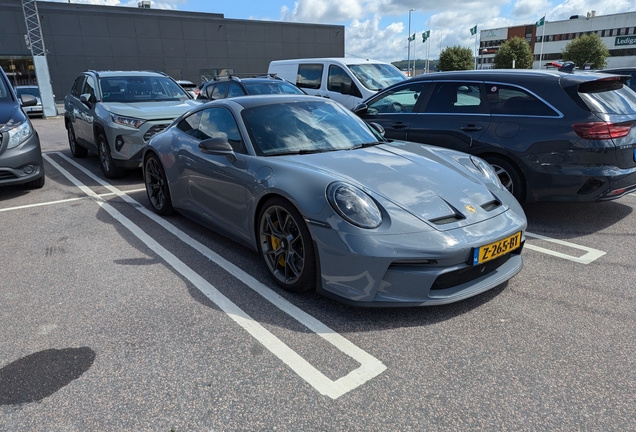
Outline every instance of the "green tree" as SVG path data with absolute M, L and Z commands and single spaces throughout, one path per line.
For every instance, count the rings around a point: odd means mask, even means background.
M 609 55 L 609 50 L 598 35 L 594 32 L 587 35 L 582 35 L 568 43 L 562 51 L 562 58 L 566 61 L 571 61 L 575 63 L 577 67 L 584 68 L 587 64 L 593 69 L 603 69 L 606 65 L 606 60 Z
M 463 47 L 456 45 L 458 46 L 448 47 L 443 49 L 440 54 L 439 59 L 438 69 L 443 71 L 464 70 L 470 70 L 474 68 L 474 52 L 469 48 Z
M 534 58 L 529 44 L 525 39 L 518 37 L 513 37 L 502 44 L 496 53 L 494 59 L 494 67 L 498 69 L 509 69 L 513 68 L 513 60 L 515 60 L 514 68 L 519 69 L 528 69 L 532 68 Z

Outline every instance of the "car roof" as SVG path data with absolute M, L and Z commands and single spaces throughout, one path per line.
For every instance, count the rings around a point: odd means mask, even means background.
M 363 64 L 385 64 L 385 62 L 383 61 L 365 58 L 351 57 L 328 57 L 324 58 L 305 58 L 299 59 L 281 60 L 275 61 L 280 64 L 291 63 L 295 63 L 299 62 L 303 63 L 320 62 L 331 62 L 340 63 L 348 65 Z
M 292 102 L 303 102 L 328 103 L 332 104 L 336 103 L 324 98 L 320 98 L 312 95 L 298 94 L 294 95 L 288 94 L 283 95 L 247 95 L 239 97 L 219 99 L 209 102 L 211 104 L 236 104 L 241 106 L 244 108 L 249 108 L 259 106 L 275 104 L 284 104 Z
M 91 70 L 85 72 L 92 72 L 97 74 L 100 78 L 104 77 L 109 78 L 107 77 L 130 76 L 147 76 L 168 77 L 164 73 L 152 71 L 113 71 L 109 70 L 103 71 L 97 71 Z
M 600 70 L 603 72 L 625 72 L 627 71 L 632 72 L 636 72 L 636 67 L 617 67 L 613 68 L 608 68 Z
M 490 69 L 486 70 L 477 70 L 455 71 L 441 72 L 419 75 L 399 84 L 403 84 L 410 81 L 433 80 L 458 79 L 492 80 L 496 79 L 504 81 L 515 82 L 520 79 L 527 78 L 540 78 L 560 80 L 568 84 L 574 84 L 602 79 L 606 79 L 606 75 L 598 72 L 581 71 L 567 72 L 561 72 L 553 70 L 517 69 Z

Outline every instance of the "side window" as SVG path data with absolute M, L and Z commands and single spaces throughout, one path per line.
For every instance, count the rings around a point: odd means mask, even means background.
M 300 64 L 298 68 L 296 85 L 301 88 L 319 89 L 321 84 L 323 69 L 323 64 Z
M 368 106 L 368 113 L 372 115 L 374 114 L 387 113 L 409 113 L 414 111 L 415 105 L 419 99 L 425 87 L 426 83 L 414 83 L 405 85 L 385 94 L 381 97 L 370 102 Z
M 487 109 L 482 102 L 480 88 L 479 83 L 449 82 L 441 82 L 436 84 L 424 112 L 429 113 L 487 113 Z
M 350 92 L 352 81 L 349 75 L 340 67 L 336 65 L 330 65 L 329 68 L 327 86 L 328 91 L 342 92 L 342 87 L 344 83 L 345 87 L 345 90 L 349 89 L 344 93 L 347 94 Z
M 89 94 L 90 96 L 89 101 L 94 102 L 96 98 L 95 97 L 95 87 L 96 87 L 94 78 L 91 76 L 87 76 L 83 88 L 81 92 L 81 94 Z
M 212 84 L 205 87 L 205 94 L 206 98 L 211 100 L 214 89 L 217 86 L 214 84 Z
M 198 138 L 199 128 L 200 123 L 202 114 L 202 111 L 197 111 L 180 121 L 177 127 L 186 134 L 195 138 Z
M 247 94 L 240 85 L 234 82 L 233 82 L 229 84 L 228 94 L 228 98 L 233 97 L 242 96 Z
M 221 138 L 226 139 L 237 153 L 245 153 L 245 147 L 234 118 L 230 112 L 224 108 L 211 108 L 203 110 L 199 126 L 199 134 L 197 138 L 201 140 L 211 138 Z
M 539 116 L 559 116 L 556 112 L 542 101 L 526 90 L 521 88 L 502 84 L 486 83 L 486 93 L 491 114 L 510 115 Z
M 225 96 L 226 90 L 228 86 L 228 82 L 223 82 L 217 84 L 212 91 L 210 98 L 212 100 L 221 99 L 225 98 Z
M 79 98 L 82 89 L 84 84 L 85 76 L 86 75 L 80 75 L 75 81 L 72 88 L 71 93 L 75 97 Z

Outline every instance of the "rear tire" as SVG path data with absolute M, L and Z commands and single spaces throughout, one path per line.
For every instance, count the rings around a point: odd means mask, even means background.
M 73 127 L 70 122 L 67 126 L 67 132 L 70 150 L 72 155 L 76 158 L 83 158 L 87 156 L 88 150 L 77 143 Z
M 490 164 L 504 186 L 520 203 L 524 203 L 526 196 L 526 188 L 524 179 L 519 169 L 515 164 L 504 158 L 496 156 L 487 156 L 482 158 Z
M 114 179 L 118 178 L 123 177 L 125 173 L 125 169 L 115 165 L 113 160 L 111 156 L 110 148 L 106 139 L 104 135 L 100 134 L 97 139 L 98 153 L 102 170 L 105 176 L 110 179 Z

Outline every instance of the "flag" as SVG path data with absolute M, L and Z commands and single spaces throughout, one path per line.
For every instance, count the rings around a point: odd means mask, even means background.
M 477 25 L 474 26 L 474 27 L 470 29 L 471 35 L 475 35 L 477 32 Z
M 414 32 L 413 35 L 409 37 L 408 36 L 408 41 L 410 42 L 415 40 L 415 38 L 416 34 Z
M 430 30 L 427 31 L 422 33 L 422 42 L 425 43 L 430 36 Z
M 544 25 L 545 21 L 545 16 L 540 19 L 540 20 L 535 23 L 537 28 Z

